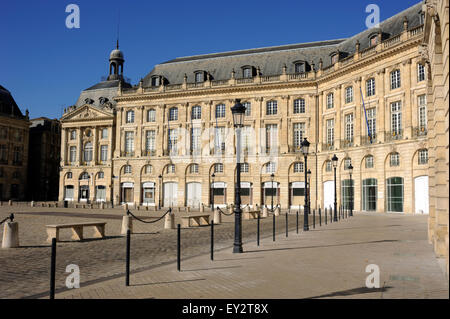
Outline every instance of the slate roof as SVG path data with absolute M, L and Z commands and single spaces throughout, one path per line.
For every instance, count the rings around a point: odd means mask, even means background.
M 194 82 L 194 72 L 201 70 L 209 72 L 215 80 L 225 80 L 230 78 L 233 68 L 236 73 L 236 78 L 242 78 L 241 67 L 248 65 L 259 67 L 263 76 L 281 74 L 283 65 L 286 64 L 288 73 L 294 73 L 294 61 L 303 60 L 310 64 L 314 63 L 316 71 L 318 69 L 320 59 L 322 59 L 324 68 L 331 65 L 330 54 L 339 50 L 344 56 L 354 54 L 356 41 L 360 41 L 360 51 L 369 47 L 369 35 L 378 30 L 368 29 L 350 38 L 316 42 L 235 51 L 209 54 L 178 58 L 156 65 L 152 71 L 145 76 L 143 85 L 146 87 L 151 86 L 151 76 L 158 75 L 165 77 L 171 85 L 183 83 L 185 73 L 189 83 Z M 383 40 L 401 33 L 403 29 L 403 21 L 406 16 L 409 24 L 407 28 L 411 29 L 420 25 L 419 16 L 422 6 L 421 2 L 380 23 L 379 29 L 383 34 Z
M 14 99 L 11 94 L 7 89 L 0 85 L 0 115 L 3 116 L 15 117 L 21 119 L 25 119 L 25 117 L 20 110 Z
M 96 84 L 82 91 L 75 105 L 77 107 L 86 104 L 85 101 L 88 98 L 93 100 L 94 102 L 92 105 L 99 107 L 100 103 L 99 98 L 103 97 L 107 98 L 112 104 L 114 106 L 116 105 L 116 101 L 113 99 L 117 94 L 119 84 L 120 80 L 112 80 L 110 81 L 103 81 Z M 122 80 L 122 88 L 130 88 L 131 86 L 130 84 Z

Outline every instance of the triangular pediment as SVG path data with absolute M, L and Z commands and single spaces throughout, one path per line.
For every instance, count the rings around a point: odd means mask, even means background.
M 112 110 L 110 111 L 102 110 L 89 104 L 85 104 L 72 111 L 65 114 L 63 116 L 61 119 L 61 122 L 76 121 L 104 120 L 105 119 L 113 119 L 114 117 Z

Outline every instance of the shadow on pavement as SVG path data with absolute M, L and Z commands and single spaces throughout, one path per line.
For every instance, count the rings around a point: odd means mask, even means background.
M 356 295 L 360 294 L 373 293 L 380 292 L 384 292 L 391 288 L 393 288 L 389 286 L 385 287 L 379 288 L 372 288 L 362 287 L 346 290 L 334 292 L 327 294 L 312 297 L 306 298 L 308 299 L 327 298 L 327 297 L 348 296 Z
M 226 267 L 214 267 L 202 269 L 191 269 L 183 270 L 183 269 L 181 270 L 182 272 L 195 271 L 212 270 L 223 269 L 237 268 L 241 268 L 243 266 L 230 266 Z
M 331 247 L 346 246 L 352 245 L 369 244 L 376 243 L 395 242 L 399 242 L 399 240 L 380 240 L 378 241 L 361 242 L 353 243 L 349 243 L 343 244 L 314 246 L 298 247 L 278 248 L 271 249 L 253 250 L 245 251 L 244 253 L 262 252 L 271 251 L 293 250 L 300 249 L 321 248 Z
M 169 284 L 174 283 L 189 282 L 198 281 L 207 280 L 203 278 L 199 278 L 201 279 L 194 279 L 182 280 L 174 281 L 160 282 L 144 283 L 134 284 L 130 284 L 130 286 L 136 286 L 134 287 L 141 286 L 157 285 L 160 284 Z

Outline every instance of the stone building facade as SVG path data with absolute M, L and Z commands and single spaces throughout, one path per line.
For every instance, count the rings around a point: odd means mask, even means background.
M 28 117 L 28 110 L 25 116 L 22 113 L 8 90 L 0 85 L 0 201 L 9 200 L 24 200 L 26 195 L 27 175 L 29 137 L 28 128 L 30 123 Z
M 424 38 L 420 49 L 422 60 L 426 64 L 429 74 L 427 84 L 429 140 L 429 154 L 430 158 L 429 169 L 430 203 L 429 208 L 430 212 L 428 230 L 429 240 L 433 245 L 437 256 L 446 262 L 447 277 L 449 272 L 449 143 L 449 43 L 449 0 L 428 0 L 424 2 L 423 9 L 425 13 Z
M 29 158 L 34 159 L 29 163 L 28 170 L 28 190 L 27 199 L 35 201 L 54 201 L 58 200 L 59 192 L 59 177 L 61 149 L 61 132 L 59 120 L 42 117 L 30 120 L 29 137 Z
M 237 98 L 247 107 L 243 132 L 242 202 L 249 205 L 279 203 L 282 208 L 297 208 L 304 204 L 305 169 L 311 169 L 310 190 L 312 208 L 330 207 L 334 200 L 334 176 L 331 158 L 335 154 L 339 157 L 337 171 L 337 203 L 348 204 L 353 197 L 355 210 L 428 214 L 429 150 L 427 109 L 429 105 L 427 71 L 421 56 L 425 15 L 420 3 L 381 23 L 379 28 L 367 30 L 347 39 L 343 39 L 178 58 L 158 65 L 135 86 L 130 86 L 117 71 L 123 68 L 123 53 L 117 48 L 110 55 L 110 75 L 107 80 L 83 91 L 76 105 L 68 108 L 62 118 L 62 172 L 60 176 L 60 200 L 103 201 L 141 205 L 198 207 L 211 204 L 222 205 L 234 203 L 235 143 L 231 109 Z M 300 151 L 300 143 L 305 136 L 311 144 L 307 167 Z M 351 163 L 354 168 L 351 181 L 347 166 Z

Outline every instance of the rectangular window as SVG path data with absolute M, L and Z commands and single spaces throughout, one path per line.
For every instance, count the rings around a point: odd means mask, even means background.
M 268 101 L 266 105 L 266 115 L 276 115 L 277 113 L 277 101 Z
M 277 149 L 278 141 L 278 137 L 277 124 L 269 124 L 267 125 L 266 126 L 266 152 L 268 153 L 276 150 Z
M 424 65 L 423 65 L 419 63 L 418 66 L 418 82 L 424 81 L 425 79 L 425 69 Z
M 418 98 L 419 116 L 418 120 L 419 124 L 419 128 L 421 132 L 422 131 L 426 130 L 427 126 L 427 115 L 426 113 L 427 107 L 426 103 L 427 105 L 426 95 L 424 94 L 425 95 L 420 95 Z
M 373 156 L 367 156 L 365 159 L 365 168 L 373 168 L 374 164 L 373 160 Z
M 297 173 L 304 172 L 304 163 L 302 162 L 298 162 L 294 164 L 294 173 Z
M 168 149 L 170 153 L 177 153 L 177 146 L 178 134 L 178 130 L 176 129 L 168 129 Z
M 201 138 L 200 140 L 201 134 L 201 128 L 197 127 L 191 129 L 191 151 L 193 154 L 197 154 L 200 152 L 201 148 Z
M 218 163 L 214 165 L 214 172 L 217 173 L 223 173 L 223 165 L 222 163 Z
M 334 107 L 334 95 L 335 94 L 331 93 L 327 95 L 327 109 L 330 109 Z
M 371 78 L 366 81 L 366 93 L 368 97 L 372 96 L 376 94 L 375 87 L 375 78 Z
M 72 164 L 76 162 L 77 152 L 76 147 L 74 146 L 70 146 L 69 157 L 69 162 Z
M 345 116 L 345 137 L 346 141 L 353 141 L 353 113 L 352 113 Z
M 134 152 L 134 132 L 130 131 L 126 132 L 125 133 L 125 151 L 126 153 L 130 153 Z
M 326 121 L 326 128 L 327 132 L 326 137 L 326 142 L 328 146 L 330 146 L 334 145 L 334 119 L 330 119 Z
M 303 99 L 296 99 L 294 102 L 294 114 L 305 113 L 305 100 Z
M 243 71 L 243 77 L 246 78 L 251 78 L 252 76 L 252 69 L 250 68 L 244 68 Z
M 154 109 L 150 109 L 149 111 L 148 109 L 147 118 L 147 122 L 155 122 L 156 120 L 156 111 Z
M 103 163 L 104 162 L 108 160 L 108 146 L 106 145 L 101 145 L 100 150 L 100 159 Z
M 241 131 L 241 136 L 242 150 L 246 153 L 248 153 L 250 151 L 251 145 L 255 142 L 252 142 L 252 131 L 253 133 L 251 126 L 246 125 L 246 126 L 243 127 Z
M 127 111 L 126 116 L 126 123 L 134 123 L 134 111 L 130 110 L 131 111 Z
M 401 126 L 402 118 L 401 107 L 401 103 L 402 102 L 399 101 L 391 103 L 391 130 L 393 135 L 401 135 L 402 129 L 402 124 Z
M 102 130 L 101 128 L 101 139 L 107 139 L 108 137 L 108 130 L 107 128 L 103 128 Z
M 293 126 L 293 135 L 294 140 L 293 142 L 295 151 L 296 150 L 300 150 L 302 140 L 305 135 L 305 123 L 294 123 Z
M 155 149 L 155 141 L 156 135 L 155 130 L 147 130 L 146 132 L 145 149 L 147 153 L 147 155 L 154 155 Z
M 247 163 L 241 163 L 241 173 L 248 173 L 249 171 L 249 164 Z
M 215 154 L 223 154 L 221 153 L 225 152 L 225 127 L 215 127 L 214 132 L 215 130 L 215 141 L 214 148 Z
M 105 201 L 106 199 L 106 187 L 104 186 L 96 186 L 96 201 Z
M 345 102 L 348 103 L 354 102 L 353 101 L 353 87 L 349 86 L 351 87 L 347 87 L 345 91 Z
M 276 171 L 276 166 L 274 162 L 268 162 L 270 163 L 266 164 L 266 173 L 275 173 Z M 273 184 L 276 185 L 276 184 L 277 183 Z
M 399 154 L 397 153 L 395 153 L 390 155 L 390 166 L 392 167 L 399 166 L 400 163 L 399 158 Z
M 177 121 L 178 119 L 178 108 L 174 107 L 173 107 L 169 109 L 169 119 L 167 120 L 172 121 Z
M 217 105 L 216 106 L 215 113 L 215 117 L 218 118 L 225 118 L 226 111 L 225 106 L 225 104 L 219 104 Z
M 367 109 L 366 113 L 367 117 L 368 133 L 370 132 L 370 134 L 372 137 L 376 136 L 376 108 L 370 108 L 372 109 Z
M 251 116 L 251 103 L 249 102 L 245 102 L 241 104 L 246 107 L 245 113 L 245 116 Z
M 391 90 L 396 89 L 401 87 L 401 81 L 400 74 L 400 70 L 396 70 L 392 72 L 391 73 Z
M 331 161 L 327 161 L 326 164 L 326 172 L 331 172 L 332 170 L 332 163 Z
M 64 199 L 72 201 L 74 198 L 74 186 L 70 185 L 66 186 L 65 185 L 64 192 Z

